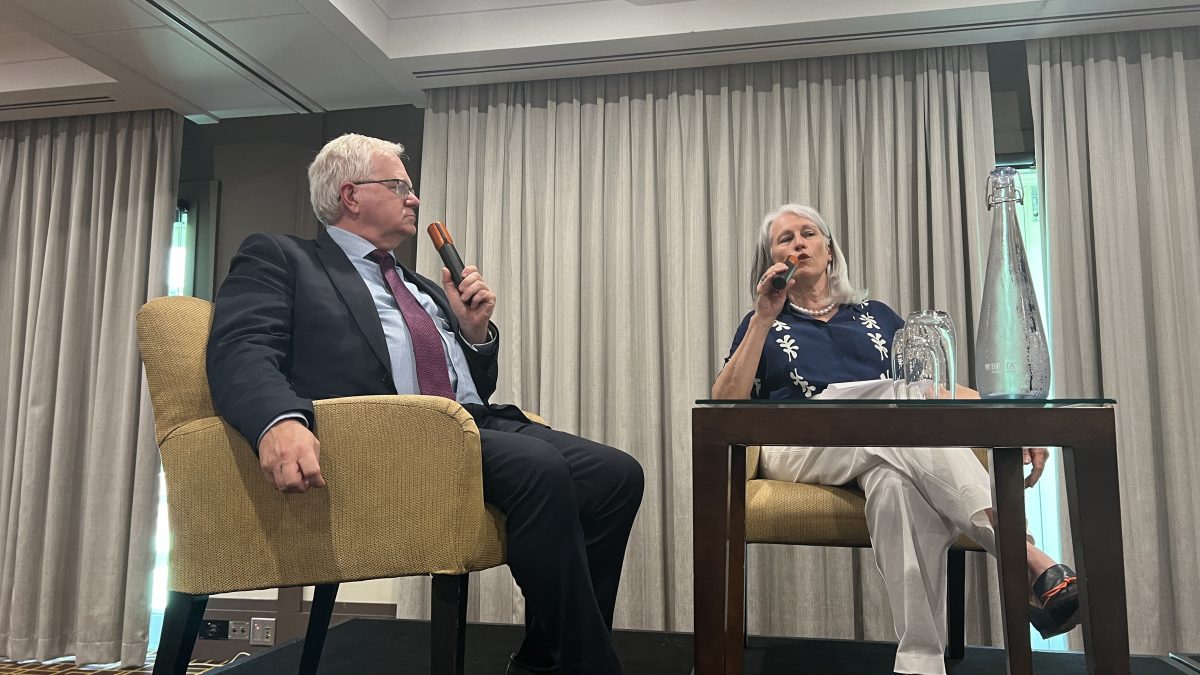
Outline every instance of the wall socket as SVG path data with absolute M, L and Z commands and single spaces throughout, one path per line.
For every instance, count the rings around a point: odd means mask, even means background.
M 198 636 L 202 640 L 225 640 L 229 639 L 230 622 L 228 620 L 208 619 L 202 620 Z
M 233 640 L 248 640 L 250 636 L 250 622 L 246 621 L 230 621 L 228 628 L 228 639 Z
M 269 646 L 275 644 L 275 632 L 276 620 L 273 618 L 253 618 L 250 620 L 249 633 L 249 644 Z

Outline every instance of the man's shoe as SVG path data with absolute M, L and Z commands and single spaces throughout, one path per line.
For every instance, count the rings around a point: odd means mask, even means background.
M 548 654 L 535 659 L 522 655 L 517 651 L 510 655 L 506 675 L 525 675 L 552 674 L 560 672 L 557 665 Z
M 1077 626 L 1080 622 L 1079 611 L 1078 583 L 1076 573 L 1067 565 L 1058 564 L 1050 567 L 1033 583 L 1032 593 L 1041 600 L 1043 606 L 1030 605 L 1030 621 L 1044 639 L 1065 633 Z

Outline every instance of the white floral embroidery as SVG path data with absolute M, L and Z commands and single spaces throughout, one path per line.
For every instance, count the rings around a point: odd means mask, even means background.
M 811 385 L 800 375 L 796 369 L 794 369 L 788 374 L 794 385 L 802 389 L 806 398 L 811 397 L 815 391 L 815 387 Z
M 778 332 L 786 330 L 789 327 L 786 323 L 776 320 L 773 325 L 774 330 Z
M 793 338 L 789 335 L 785 335 L 784 337 L 776 340 L 777 343 L 788 356 L 790 361 L 796 357 L 798 353 L 798 348 Z
M 865 301 L 857 305 L 855 305 L 860 311 L 864 310 L 868 307 L 869 303 L 869 301 Z
M 885 341 L 881 333 L 866 333 L 871 339 L 874 346 L 881 355 L 881 360 L 887 360 L 889 357 L 889 352 Z
M 871 314 L 863 312 L 860 316 L 860 321 L 865 328 L 879 330 L 880 327 L 875 318 Z

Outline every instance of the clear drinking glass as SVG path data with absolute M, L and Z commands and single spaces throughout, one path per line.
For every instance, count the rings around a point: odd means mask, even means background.
M 956 348 L 956 338 L 953 322 L 946 312 L 935 310 L 924 310 L 911 313 L 904 326 L 893 339 L 892 370 L 896 399 L 927 398 L 955 398 L 957 374 L 955 354 Z
M 940 310 L 920 310 L 910 314 L 905 324 L 905 328 L 918 328 L 925 331 L 939 353 L 937 358 L 944 375 L 941 383 L 945 386 L 946 392 L 939 397 L 954 398 L 957 382 L 957 363 L 956 359 L 957 349 L 954 323 L 948 313 Z

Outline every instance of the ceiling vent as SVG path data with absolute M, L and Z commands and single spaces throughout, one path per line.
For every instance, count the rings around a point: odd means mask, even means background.
M 18 103 L 0 104 L 0 112 L 69 106 L 99 104 L 97 103 L 116 103 L 115 99 L 109 96 L 92 96 L 88 97 L 69 98 L 39 101 L 33 101 Z

